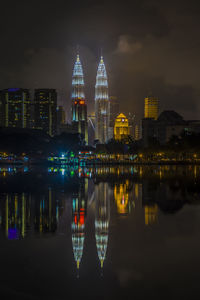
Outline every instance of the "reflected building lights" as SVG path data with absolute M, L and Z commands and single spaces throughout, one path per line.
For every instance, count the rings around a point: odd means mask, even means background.
M 127 181 L 125 183 L 121 183 L 115 184 L 114 189 L 114 199 L 117 206 L 117 210 L 119 214 L 126 214 L 130 213 L 131 207 L 130 199 L 129 196 L 132 185 L 129 180 L 125 180 Z
M 158 208 L 157 204 L 151 206 L 149 205 L 145 205 L 144 209 L 145 217 L 145 225 L 151 225 L 157 223 L 158 219 Z
M 101 266 L 102 269 L 106 256 L 108 241 L 109 222 L 110 218 L 110 202 L 108 192 L 108 184 L 106 183 L 99 183 L 95 188 L 95 202 L 96 206 L 95 225 L 95 231 L 96 243 L 97 251 Z
M 29 228 L 31 223 L 30 216 L 30 199 L 27 194 L 23 193 L 19 194 L 13 193 L 8 194 L 8 193 L 1 196 L 1 227 L 4 228 L 6 237 L 11 240 L 21 239 L 25 238 L 25 237 L 27 233 L 27 228 Z
M 84 179 L 80 186 L 79 192 L 73 196 L 72 201 L 72 223 L 71 227 L 72 231 L 72 243 L 74 258 L 76 262 L 77 268 L 77 270 L 79 270 L 80 264 L 82 258 L 84 245 L 85 233 L 85 224 L 87 208 L 87 201 L 88 185 L 88 181 L 86 178 L 86 182 Z

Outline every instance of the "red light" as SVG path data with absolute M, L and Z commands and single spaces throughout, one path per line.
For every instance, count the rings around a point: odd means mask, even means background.
M 77 214 L 76 216 L 75 214 L 74 219 L 75 224 L 77 224 Z
M 79 105 L 84 105 L 85 103 L 84 99 L 83 101 L 82 99 L 79 103 L 81 104 Z
M 80 214 L 80 224 L 83 225 L 84 223 L 84 214 Z

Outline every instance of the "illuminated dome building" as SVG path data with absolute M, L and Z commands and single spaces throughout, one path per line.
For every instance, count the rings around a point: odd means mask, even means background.
M 73 71 L 72 82 L 72 123 L 77 132 L 79 132 L 83 137 L 86 143 L 87 145 L 88 143 L 88 132 L 87 111 L 87 107 L 85 99 L 84 88 L 84 80 L 83 71 L 81 63 L 79 56 L 79 54 L 77 54 L 76 62 L 75 62 Z
M 120 113 L 115 120 L 114 131 L 114 139 L 119 141 L 126 140 L 130 134 L 130 131 L 129 124 L 128 120 L 124 114 Z
M 97 72 L 95 90 L 95 139 L 99 140 L 100 143 L 104 143 L 107 142 L 108 138 L 109 118 L 109 106 L 108 87 L 108 83 L 106 70 L 105 65 L 103 59 L 102 55 L 99 63 Z
M 87 204 L 85 197 L 85 186 L 81 185 L 79 193 L 72 198 L 72 243 L 74 258 L 76 262 L 77 266 L 77 270 L 78 269 L 82 258 L 84 245 L 85 232 L 85 228 L 86 208 L 86 202 Z
M 101 266 L 102 269 L 103 267 L 104 261 L 106 257 L 107 248 L 108 242 L 108 231 L 109 227 L 110 211 L 110 204 L 108 196 L 108 184 L 106 183 L 99 183 L 95 188 L 96 211 L 95 222 L 95 231 L 96 241 L 97 251 Z

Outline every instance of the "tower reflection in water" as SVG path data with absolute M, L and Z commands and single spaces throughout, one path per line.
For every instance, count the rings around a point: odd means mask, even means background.
M 95 186 L 95 204 L 96 208 L 95 215 L 95 231 L 96 243 L 97 251 L 101 266 L 102 269 L 106 256 L 108 241 L 109 222 L 110 218 L 110 202 L 108 190 L 108 184 L 106 183 L 99 183 L 99 184 Z
M 85 225 L 87 209 L 87 199 L 88 185 L 88 181 L 87 179 L 83 179 L 80 184 L 78 193 L 74 194 L 73 193 L 72 202 L 72 226 L 71 224 L 72 230 L 72 243 L 74 258 L 76 262 L 77 268 L 78 270 L 79 268 L 83 253 L 85 234 Z

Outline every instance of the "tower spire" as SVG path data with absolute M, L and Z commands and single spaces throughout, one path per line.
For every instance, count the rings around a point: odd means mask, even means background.
M 108 84 L 107 75 L 105 65 L 103 60 L 103 56 L 101 56 L 97 71 L 95 90 L 95 138 L 99 140 L 101 143 L 105 143 L 108 139 L 109 113 Z
M 88 134 L 87 113 L 87 106 L 85 101 L 84 86 L 84 79 L 83 70 L 79 55 L 78 46 L 77 47 L 77 53 L 76 60 L 74 66 L 72 78 L 72 121 L 74 125 L 74 129 L 83 136 L 86 143 L 87 145 L 88 143 Z

